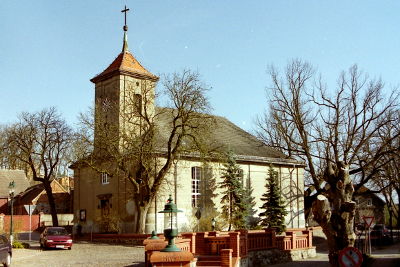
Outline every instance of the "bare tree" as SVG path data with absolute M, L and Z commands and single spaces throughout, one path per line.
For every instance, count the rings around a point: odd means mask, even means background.
M 19 122 L 13 124 L 6 129 L 6 140 L 7 148 L 15 159 L 26 164 L 29 168 L 32 175 L 33 180 L 42 183 L 46 192 L 54 226 L 58 226 L 58 221 L 54 197 L 52 192 L 51 183 L 56 174 L 56 169 L 62 157 L 72 140 L 72 130 L 61 117 L 55 108 L 49 108 L 35 113 L 30 113 L 24 112 L 19 117 Z
M 380 142 L 380 129 L 393 121 L 389 114 L 398 108 L 398 95 L 395 91 L 388 97 L 383 96 L 383 83 L 379 80 L 370 79 L 354 65 L 348 71 L 341 74 L 337 82 L 337 89 L 333 91 L 327 89 L 321 78 L 315 79 L 315 72 L 310 64 L 299 60 L 294 60 L 288 64 L 285 73 L 281 76 L 274 67 L 270 67 L 270 73 L 272 85 L 267 91 L 270 96 L 270 102 L 269 111 L 258 119 L 258 136 L 267 144 L 285 152 L 288 156 L 303 160 L 306 165 L 306 182 L 312 191 L 318 191 L 313 195 L 306 195 L 305 202 L 309 209 L 313 206 L 314 217 L 321 226 L 328 239 L 330 263 L 337 264 L 337 251 L 354 244 L 354 237 L 353 227 L 355 204 L 352 200 L 354 190 L 358 190 L 362 185 L 371 181 L 388 162 L 382 158 L 389 153 L 386 142 Z M 390 139 L 397 138 L 393 135 Z
M 388 115 L 391 116 L 391 123 L 380 129 L 379 133 L 381 140 L 380 142 L 387 144 L 387 153 L 380 160 L 380 162 L 385 163 L 377 176 L 373 178 L 374 189 L 380 192 L 384 197 L 387 207 L 389 215 L 389 223 L 391 230 L 393 227 L 393 219 L 397 219 L 397 227 L 400 227 L 399 207 L 396 203 L 396 196 L 398 200 L 400 196 L 400 139 L 399 135 L 400 129 L 400 113 L 396 112 Z M 394 139 L 393 136 L 397 136 Z
M 132 94 L 124 103 L 125 108 L 118 116 L 118 120 L 109 118 L 118 104 L 111 100 L 96 104 L 96 109 L 108 109 L 107 115 L 101 112 L 95 112 L 95 120 L 91 119 L 90 116 L 81 116 L 82 125 L 81 136 L 75 145 L 81 153 L 77 153 L 85 164 L 99 172 L 105 172 L 112 176 L 121 177 L 128 180 L 133 185 L 132 200 L 135 204 L 134 232 L 144 234 L 146 217 L 150 206 L 165 181 L 167 174 L 178 157 L 190 153 L 202 153 L 205 144 L 208 139 L 208 130 L 211 126 L 213 121 L 212 117 L 208 115 L 210 107 L 206 94 L 208 87 L 201 82 L 199 74 L 186 70 L 181 73 L 176 73 L 164 76 L 163 87 L 163 99 L 167 101 L 167 108 L 155 108 L 155 101 L 154 88 L 150 85 L 142 87 L 140 96 Z

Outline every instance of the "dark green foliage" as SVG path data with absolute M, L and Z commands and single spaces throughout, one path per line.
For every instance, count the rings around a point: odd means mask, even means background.
M 223 180 L 219 185 L 222 190 L 222 215 L 227 218 L 229 224 L 228 231 L 230 231 L 233 225 L 235 229 L 242 229 L 246 228 L 246 220 L 248 213 L 248 209 L 244 195 L 245 193 L 242 183 L 242 171 L 238 165 L 237 165 L 232 152 L 227 153 L 227 161 L 224 165 L 224 168 L 222 176 Z
M 247 209 L 246 228 L 247 229 L 256 229 L 258 225 L 259 221 L 259 219 L 256 215 L 256 211 L 257 212 L 254 208 L 256 204 L 255 199 L 256 198 L 252 196 L 253 192 L 253 187 L 252 189 L 250 179 L 247 179 L 247 184 L 244 190 L 244 196 L 245 204 Z
M 264 203 L 260 209 L 265 210 L 258 215 L 261 217 L 261 225 L 270 228 L 275 228 L 278 234 L 286 230 L 285 219 L 287 212 L 285 208 L 284 202 L 281 197 L 281 192 L 278 183 L 278 173 L 270 166 L 267 179 L 266 186 L 267 191 L 263 194 L 261 199 Z

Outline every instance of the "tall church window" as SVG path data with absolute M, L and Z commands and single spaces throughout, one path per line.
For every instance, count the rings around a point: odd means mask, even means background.
M 109 184 L 109 177 L 107 173 L 103 172 L 101 174 L 101 182 L 104 186 L 104 184 Z
M 192 207 L 198 207 L 200 202 L 200 194 L 201 196 L 200 190 L 201 190 L 200 186 L 202 174 L 202 168 L 200 167 L 192 167 Z

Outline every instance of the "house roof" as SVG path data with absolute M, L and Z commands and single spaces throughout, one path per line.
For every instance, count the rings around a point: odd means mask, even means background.
M 16 202 L 16 205 L 21 204 L 31 204 L 34 199 L 41 193 L 44 191 L 44 187 L 42 183 L 40 183 L 32 186 L 26 189 L 18 198 Z
M 367 198 L 373 198 L 382 205 L 385 205 L 386 203 L 383 199 L 378 196 L 375 192 L 371 191 L 372 190 L 366 187 L 367 186 L 362 185 L 357 191 L 357 195 L 358 197 Z
M 43 183 L 39 183 L 28 188 L 23 192 L 20 194 L 17 200 L 16 204 L 31 204 L 33 200 L 39 196 L 45 189 Z M 53 190 L 53 194 L 61 194 L 59 193 L 65 194 L 69 194 L 59 183 L 57 180 L 53 180 L 51 185 Z
M 8 187 L 10 182 L 14 181 L 15 185 L 14 191 L 15 190 L 14 196 L 20 193 L 21 192 L 25 191 L 25 189 L 29 187 L 29 182 L 23 170 L 11 170 L 1 169 L 0 172 L 0 197 L 8 197 L 9 195 L 9 191 Z
M 96 82 L 102 81 L 115 75 L 122 74 L 130 76 L 137 78 L 145 79 L 153 81 L 158 81 L 159 77 L 154 75 L 144 68 L 134 56 L 130 52 L 126 50 L 121 52 L 113 62 L 102 72 L 90 80 L 94 83 L 98 83 Z

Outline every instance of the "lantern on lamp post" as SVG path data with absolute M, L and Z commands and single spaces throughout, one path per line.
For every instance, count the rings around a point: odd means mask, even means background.
M 15 183 L 13 180 L 12 182 L 10 182 L 8 187 L 9 189 L 10 203 L 11 209 L 10 226 L 10 243 L 13 244 L 13 204 Z
M 182 211 L 177 209 L 177 206 L 173 202 L 171 195 L 170 195 L 166 205 L 165 206 L 164 210 L 159 212 L 160 213 L 164 213 L 164 235 L 168 240 L 168 245 L 162 250 L 160 251 L 165 252 L 173 252 L 182 251 L 175 245 L 174 241 L 174 238 L 177 237 L 178 233 L 177 217 L 177 213 Z

